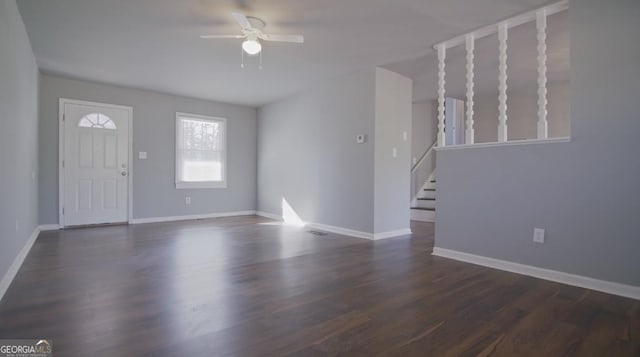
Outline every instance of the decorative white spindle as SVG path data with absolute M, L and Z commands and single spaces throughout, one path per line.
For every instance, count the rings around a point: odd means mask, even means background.
M 438 116 L 439 122 L 438 145 L 443 147 L 445 142 L 444 93 L 444 64 L 445 50 L 466 44 L 466 87 L 465 144 L 474 144 L 474 54 L 475 40 L 498 33 L 499 41 L 499 59 L 498 142 L 508 142 L 507 107 L 507 49 L 508 29 L 535 21 L 537 38 L 538 104 L 537 139 L 548 139 L 548 133 L 547 108 L 548 104 L 547 75 L 547 46 L 546 41 L 547 17 L 565 10 L 569 9 L 569 0 L 560 0 L 552 4 L 520 14 L 496 24 L 491 24 L 468 33 L 451 38 L 433 46 L 438 51 L 439 67 L 439 99 Z
M 465 140 L 465 144 L 474 144 L 474 123 L 473 116 L 474 112 L 473 108 L 474 104 L 474 62 L 473 64 L 474 56 L 474 43 L 475 39 L 473 33 L 466 35 L 466 57 L 467 61 L 466 68 L 466 90 L 467 88 L 466 97 L 467 101 L 466 106 L 466 121 Z
M 498 142 L 505 142 L 508 140 L 507 133 L 507 48 L 508 26 L 506 22 L 499 25 L 499 112 L 498 135 Z
M 446 48 L 444 44 L 437 47 L 438 61 L 438 122 L 437 147 L 443 147 L 446 145 L 445 134 L 445 68 Z
M 538 43 L 537 49 L 538 55 L 537 59 L 538 61 L 538 112 L 537 135 L 537 139 L 546 139 L 548 136 L 547 109 L 547 90 L 546 86 L 547 82 L 547 67 L 546 62 L 547 58 L 546 51 L 546 39 L 547 15 L 545 9 L 541 9 L 536 14 L 537 39 Z

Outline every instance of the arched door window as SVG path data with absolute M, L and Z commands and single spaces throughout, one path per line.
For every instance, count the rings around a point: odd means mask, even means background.
M 79 127 L 93 128 L 97 128 L 115 130 L 117 129 L 116 124 L 107 116 L 103 114 L 99 113 L 91 113 L 81 118 L 78 124 Z

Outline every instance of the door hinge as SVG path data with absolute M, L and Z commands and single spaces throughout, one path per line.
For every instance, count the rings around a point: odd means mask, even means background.
M 62 168 L 66 167 L 65 166 L 65 162 L 66 161 L 62 160 Z
M 63 121 L 65 121 L 66 117 L 66 113 L 63 113 L 63 119 L 62 117 Z
M 65 209 L 63 206 L 62 211 L 63 216 L 65 213 Z

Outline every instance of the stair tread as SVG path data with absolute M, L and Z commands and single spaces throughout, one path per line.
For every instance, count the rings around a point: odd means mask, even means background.
M 431 211 L 435 211 L 435 208 L 431 208 L 415 207 L 411 207 L 411 209 L 420 210 Z
M 417 200 L 427 200 L 434 201 L 437 199 L 433 198 L 417 198 Z

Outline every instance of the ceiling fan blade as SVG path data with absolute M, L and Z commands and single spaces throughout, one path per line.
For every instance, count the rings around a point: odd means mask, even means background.
M 243 30 L 250 30 L 253 28 L 252 27 L 246 16 L 243 14 L 235 12 L 231 14 L 235 19 L 236 20 Z
M 246 37 L 243 35 L 201 35 L 200 38 L 205 39 L 240 39 Z
M 305 38 L 301 35 L 275 35 L 265 34 L 261 36 L 261 38 L 267 41 L 289 42 L 296 43 L 303 43 Z

